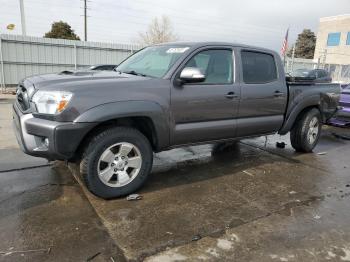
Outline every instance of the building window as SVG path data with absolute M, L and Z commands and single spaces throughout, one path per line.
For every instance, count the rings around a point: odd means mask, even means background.
M 340 38 L 341 34 L 340 32 L 336 33 L 329 33 L 328 35 L 327 46 L 338 46 L 340 42 Z
M 350 45 L 350 32 L 347 33 L 347 38 L 346 45 Z

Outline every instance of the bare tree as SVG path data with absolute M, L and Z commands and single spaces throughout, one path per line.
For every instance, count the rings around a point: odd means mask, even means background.
M 156 18 L 154 18 L 148 28 L 147 32 L 143 33 L 139 33 L 139 42 L 144 45 L 149 45 L 167 42 L 170 42 L 178 40 L 178 39 L 177 35 L 173 32 L 173 28 L 170 19 L 166 16 L 163 15 L 160 19 Z

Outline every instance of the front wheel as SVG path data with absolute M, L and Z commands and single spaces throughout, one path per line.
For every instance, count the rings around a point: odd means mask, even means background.
M 152 168 L 153 154 L 151 146 L 146 137 L 136 129 L 121 127 L 114 127 L 106 130 L 100 133 L 93 138 L 84 154 L 81 164 L 81 171 L 88 189 L 97 196 L 107 199 L 126 195 L 133 192 L 143 185 Z
M 321 117 L 319 109 L 313 108 L 306 112 L 298 119 L 291 131 L 290 134 L 291 143 L 294 149 L 299 152 L 312 152 L 318 141 L 320 136 L 322 125 Z

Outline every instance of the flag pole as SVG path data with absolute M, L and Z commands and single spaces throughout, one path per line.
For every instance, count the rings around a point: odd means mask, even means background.
M 288 46 L 288 40 L 289 30 L 289 26 L 288 29 L 287 29 L 285 37 L 282 45 L 281 54 L 283 57 L 283 64 L 285 68 L 286 66 L 286 54 Z

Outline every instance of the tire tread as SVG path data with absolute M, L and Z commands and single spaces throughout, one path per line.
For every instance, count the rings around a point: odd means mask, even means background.
M 146 143 L 147 150 L 149 150 L 151 155 L 150 167 L 146 167 L 146 172 L 149 173 L 152 166 L 153 158 L 153 154 L 151 146 L 148 140 L 141 132 L 136 129 L 129 127 L 111 127 L 104 130 L 95 135 L 90 141 L 86 148 L 83 152 L 80 164 L 80 172 L 88 190 L 96 195 L 106 199 L 122 196 L 130 193 L 140 187 L 143 183 L 143 182 L 131 190 L 120 190 L 120 193 L 116 193 L 112 195 L 102 192 L 98 192 L 91 182 L 89 178 L 89 171 L 92 172 L 92 170 L 89 170 L 89 163 L 93 160 L 94 152 L 96 151 L 96 147 L 106 139 L 113 135 L 113 136 L 117 135 L 127 137 L 127 136 L 136 137 L 142 141 Z M 124 186 L 127 187 L 128 185 Z
M 308 129 L 309 121 L 310 121 L 312 117 L 316 116 L 319 120 L 320 127 L 321 125 L 321 121 L 320 111 L 316 108 L 312 108 L 302 113 L 296 120 L 295 124 L 292 129 L 290 133 L 290 138 L 292 146 L 297 152 L 303 152 L 305 153 L 312 152 L 313 148 L 317 143 L 317 140 L 313 147 L 310 147 L 310 146 L 306 140 L 306 134 Z

